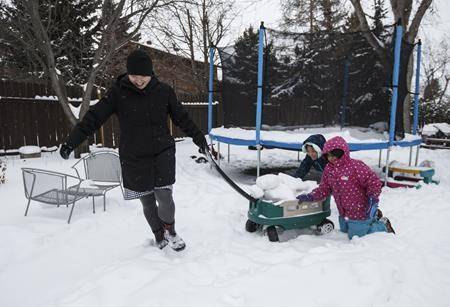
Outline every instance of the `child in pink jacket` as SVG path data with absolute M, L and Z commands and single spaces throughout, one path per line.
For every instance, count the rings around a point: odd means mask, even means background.
M 332 194 L 335 200 L 339 214 L 339 218 L 340 230 L 348 234 L 349 239 L 356 235 L 360 237 L 373 232 L 394 232 L 389 220 L 382 216 L 381 212 L 378 208 L 379 196 L 381 192 L 382 184 L 378 177 L 364 162 L 350 158 L 348 143 L 341 137 L 337 136 L 327 141 L 324 146 L 323 153 L 329 162 L 325 168 L 322 177 L 320 185 L 309 194 L 302 194 L 296 197 L 301 201 L 312 201 L 324 199 Z

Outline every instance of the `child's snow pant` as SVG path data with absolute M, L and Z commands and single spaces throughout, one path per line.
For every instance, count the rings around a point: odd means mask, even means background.
M 372 218 L 364 220 L 354 220 L 346 219 L 343 217 L 339 216 L 340 231 L 347 233 L 349 239 L 353 239 L 353 236 L 357 236 L 361 237 L 368 234 L 376 232 L 387 232 L 386 226 L 376 218 Z

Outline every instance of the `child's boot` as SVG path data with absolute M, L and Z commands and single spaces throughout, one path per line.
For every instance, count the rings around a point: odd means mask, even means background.
M 393 228 L 389 219 L 385 217 L 382 217 L 378 220 L 381 222 L 386 226 L 386 229 L 388 233 L 394 233 L 395 235 L 395 232 Z
M 379 209 L 377 209 L 376 213 L 376 217 L 379 221 L 383 216 L 383 214 L 381 210 Z

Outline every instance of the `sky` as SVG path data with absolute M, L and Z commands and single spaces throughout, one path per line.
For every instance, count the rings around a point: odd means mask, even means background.
M 254 27 L 259 27 L 261 21 L 263 21 L 267 27 L 277 27 L 278 23 L 281 19 L 281 11 L 280 6 L 281 0 L 266 0 L 262 1 L 246 0 L 236 0 L 236 6 L 238 7 L 239 13 L 234 24 L 231 37 L 238 37 L 241 32 L 250 25 Z M 419 36 L 423 41 L 435 43 L 445 38 L 449 38 L 450 32 L 450 1 L 446 0 L 434 0 L 432 5 L 433 7 L 433 14 L 427 13 L 423 21 Z M 373 0 L 363 0 L 363 5 L 365 4 L 370 6 Z M 390 9 L 389 1 L 385 1 L 386 7 Z

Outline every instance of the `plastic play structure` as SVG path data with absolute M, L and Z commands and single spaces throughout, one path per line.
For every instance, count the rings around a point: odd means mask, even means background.
M 426 184 L 435 183 L 433 184 L 437 184 L 440 182 L 433 179 L 435 172 L 434 168 L 427 166 L 411 166 L 403 164 L 393 164 L 389 166 L 388 175 L 388 179 L 387 177 L 386 185 L 393 188 L 400 187 L 410 187 L 419 188 L 421 187 L 420 182 L 424 182 Z

